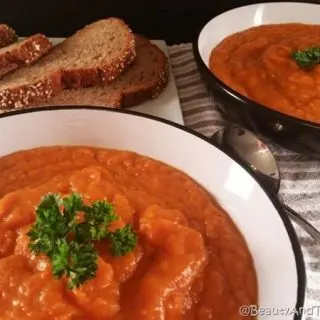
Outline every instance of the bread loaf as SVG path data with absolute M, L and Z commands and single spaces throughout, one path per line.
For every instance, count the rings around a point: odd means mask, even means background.
M 166 56 L 158 47 L 142 36 L 136 35 L 135 41 L 136 47 L 136 60 L 133 65 L 120 76 L 112 82 L 106 85 L 87 88 L 68 90 L 63 91 L 53 98 L 46 101 L 42 106 L 73 105 L 81 105 L 105 107 L 124 108 L 135 106 L 150 99 L 154 98 L 159 95 L 166 85 L 168 81 L 168 62 Z
M 132 64 L 136 56 L 134 36 L 129 28 L 122 20 L 115 18 L 110 18 L 95 22 L 80 30 L 70 37 L 52 49 L 47 55 L 40 59 L 34 64 L 18 70 L 11 74 L 0 80 L 0 108 L 7 109 L 26 107 L 31 105 L 40 103 L 56 95 L 64 89 L 80 88 L 107 83 L 113 80 L 121 74 L 128 66 Z

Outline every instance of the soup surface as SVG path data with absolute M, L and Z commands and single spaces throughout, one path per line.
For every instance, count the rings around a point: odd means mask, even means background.
M 228 216 L 207 193 L 185 174 L 165 164 L 131 152 L 83 147 L 49 147 L 18 152 L 0 159 L 0 244 L 0 320 L 15 319 L 61 319 L 65 320 L 122 319 L 138 320 L 202 319 L 221 320 L 254 319 L 239 315 L 240 305 L 257 304 L 257 281 L 252 259 L 242 236 Z M 138 244 L 133 251 L 124 256 L 115 257 L 110 254 L 107 244 L 102 241 L 97 243 L 99 267 L 95 278 L 86 282 L 78 289 L 68 289 L 64 278 L 54 279 L 49 259 L 43 255 L 36 256 L 29 251 L 29 237 L 26 233 L 35 219 L 35 208 L 39 203 L 42 195 L 52 192 L 67 195 L 73 192 L 81 193 L 91 200 L 106 199 L 114 206 L 116 212 L 124 223 L 131 223 L 139 236 Z
M 316 47 L 320 47 L 320 25 L 309 25 L 294 23 L 290 24 L 262 25 L 232 35 L 226 38 L 212 50 L 209 63 L 210 70 L 223 82 L 237 92 L 261 104 L 286 114 L 309 121 L 320 123 L 320 64 L 308 69 L 301 68 L 292 57 L 292 52 Z

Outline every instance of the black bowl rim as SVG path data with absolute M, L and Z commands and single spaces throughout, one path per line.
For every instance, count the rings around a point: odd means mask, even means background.
M 304 305 L 306 286 L 306 273 L 303 255 L 299 241 L 295 230 L 287 214 L 277 198 L 268 191 L 265 187 L 249 169 L 245 164 L 245 163 L 236 158 L 229 152 L 205 136 L 187 127 L 169 120 L 154 116 L 126 109 L 103 108 L 92 106 L 77 106 L 51 106 L 34 108 L 11 111 L 0 114 L 0 122 L 1 124 L 1 119 L 30 113 L 50 111 L 73 110 L 77 111 L 82 110 L 98 110 L 102 112 L 112 112 L 126 114 L 138 117 L 145 118 L 168 125 L 169 126 L 177 128 L 202 140 L 215 147 L 230 158 L 232 160 L 240 165 L 257 183 L 265 193 L 280 216 L 290 240 L 295 258 L 297 273 L 297 298 L 295 310 L 301 310 Z M 295 312 L 294 320 L 301 320 L 302 313 L 296 314 Z
M 237 99 L 239 103 L 243 104 L 247 106 L 252 106 L 266 113 L 272 113 L 280 119 L 292 122 L 302 126 L 311 128 L 316 129 L 320 129 L 320 123 L 313 122 L 289 115 L 268 107 L 262 104 L 258 103 L 251 99 L 246 97 L 235 91 L 219 79 L 208 67 L 202 58 L 199 49 L 199 39 L 204 29 L 208 23 L 217 18 L 222 16 L 230 11 L 234 11 L 241 8 L 251 7 L 255 5 L 263 4 L 266 5 L 270 4 L 275 5 L 286 3 L 306 5 L 311 4 L 320 4 L 315 0 L 308 0 L 302 2 L 288 1 L 276 2 L 252 3 L 249 5 L 243 5 L 227 11 L 215 16 L 206 22 L 201 28 L 196 39 L 193 42 L 193 50 L 196 61 L 198 65 L 206 75 L 210 77 L 219 87 L 222 90 L 233 99 Z M 212 49 L 215 47 L 213 45 Z

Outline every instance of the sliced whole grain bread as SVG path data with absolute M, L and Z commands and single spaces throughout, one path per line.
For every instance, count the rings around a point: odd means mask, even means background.
M 36 61 L 41 57 L 48 53 L 52 47 L 52 44 L 48 38 L 41 34 L 37 34 L 23 40 L 0 49 L 0 78 L 9 73 L 23 66 L 31 64 Z
M 0 108 L 7 109 L 25 107 L 42 102 L 56 95 L 64 89 L 79 88 L 107 83 L 113 80 L 117 77 L 129 66 L 134 62 L 136 54 L 134 36 L 128 26 L 121 20 L 117 18 L 110 18 L 95 22 L 78 31 L 73 35 L 56 46 L 45 56 L 40 59 L 34 64 L 20 69 L 0 80 Z
M 159 48 L 144 37 L 140 35 L 136 35 L 135 39 L 136 49 L 136 60 L 134 64 L 120 76 L 112 82 L 106 85 L 79 89 L 65 90 L 54 97 L 48 100 L 40 106 L 75 105 L 82 105 L 103 107 L 126 108 L 134 106 L 153 98 L 159 95 L 165 87 L 168 81 L 168 61 L 166 56 Z
M 12 44 L 18 40 L 18 38 L 15 31 L 9 26 L 5 24 L 0 24 L 0 48 L 7 46 Z

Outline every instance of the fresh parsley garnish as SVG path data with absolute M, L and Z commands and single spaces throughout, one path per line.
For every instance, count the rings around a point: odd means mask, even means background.
M 80 243 L 73 241 L 68 242 L 66 239 L 58 239 L 56 243 L 56 248 L 53 255 L 52 259 L 52 263 L 53 275 L 57 278 L 61 278 L 64 274 L 69 279 L 68 284 L 70 289 L 78 287 L 87 280 L 94 278 L 97 270 L 97 254 L 92 243 Z
M 91 239 L 94 240 L 101 240 L 107 237 L 109 233 L 106 228 L 111 222 L 117 220 L 117 216 L 113 213 L 113 208 L 110 204 L 105 201 L 97 201 L 92 204 L 91 208 L 84 205 L 83 210 L 85 213 L 84 220 L 85 218 L 84 224 L 88 225 Z
M 112 222 L 119 218 L 114 212 L 112 205 L 106 201 L 102 200 L 95 201 L 90 205 L 84 204 L 83 198 L 78 193 L 74 193 L 62 199 L 59 194 L 48 194 L 44 196 L 36 209 L 36 220 L 32 227 L 28 233 L 30 240 L 29 249 L 37 255 L 41 253 L 47 255 L 52 263 L 52 272 L 55 278 L 68 277 L 68 285 L 71 289 L 79 287 L 83 283 L 88 280 L 94 278 L 98 267 L 97 262 L 98 255 L 93 242 L 106 239 L 110 241 L 110 245 L 111 253 L 115 256 L 122 256 L 132 251 L 136 245 L 137 241 L 137 236 L 131 225 L 127 225 L 114 231 L 110 231 L 108 228 Z
M 295 51 L 292 53 L 292 57 L 296 62 L 300 68 L 306 69 L 311 68 L 318 64 L 320 64 L 320 47 L 312 47 L 314 48 L 310 48 L 302 50 Z
M 63 204 L 59 196 L 54 194 L 49 194 L 44 197 L 42 201 L 39 205 L 36 210 L 36 219 L 35 223 L 31 229 L 28 234 L 30 238 L 30 247 L 31 251 L 37 254 L 41 253 L 45 253 L 49 258 L 52 258 L 55 248 L 57 239 L 65 238 L 69 230 L 68 226 L 69 222 L 69 218 L 68 215 L 64 216 L 60 214 L 60 206 Z
M 110 238 L 111 242 L 111 251 L 114 256 L 122 256 L 132 251 L 134 248 L 136 244 L 137 240 L 136 236 L 132 229 L 131 225 L 127 224 L 124 228 L 118 229 L 114 232 L 113 233 L 109 233 L 108 236 Z

